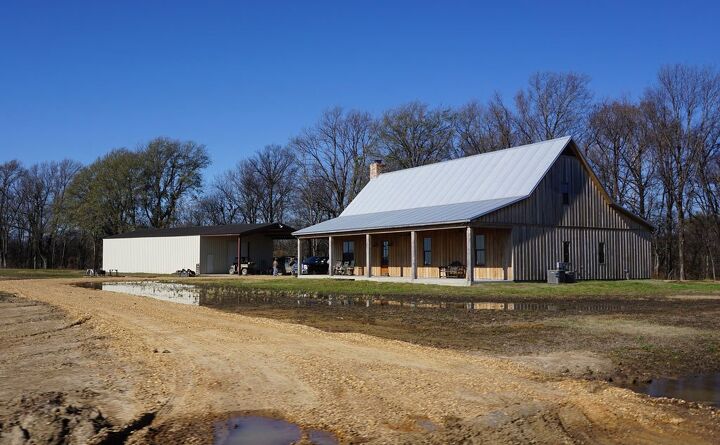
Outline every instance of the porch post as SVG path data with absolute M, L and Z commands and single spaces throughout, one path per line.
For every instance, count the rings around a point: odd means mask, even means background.
M 469 283 L 472 283 L 473 279 L 474 265 L 473 256 L 474 258 L 474 249 L 473 242 L 474 244 L 473 228 L 469 226 L 466 229 L 466 250 L 467 248 L 466 257 L 467 261 L 466 272 L 466 278 Z
M 300 276 L 302 272 L 301 267 L 302 269 L 302 240 L 298 236 L 297 241 L 297 256 L 296 254 L 297 277 L 299 277 Z
M 328 273 L 331 277 L 333 274 L 333 236 L 329 236 L 328 239 L 328 262 L 329 266 Z
M 417 232 L 413 230 L 410 232 L 411 236 L 411 279 L 416 281 L 417 277 Z
M 369 278 L 370 276 L 371 278 L 371 236 L 369 233 L 365 235 L 365 251 L 366 259 L 365 276 Z

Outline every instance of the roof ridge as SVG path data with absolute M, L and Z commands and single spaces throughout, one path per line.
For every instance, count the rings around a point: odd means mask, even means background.
M 377 176 L 380 177 L 396 173 L 443 164 L 485 156 L 513 150 L 529 148 L 530 147 L 536 145 L 546 144 L 564 139 L 571 140 L 572 136 L 569 135 L 561 137 L 516 146 L 499 149 L 477 154 L 439 161 L 433 163 L 410 167 L 402 169 L 390 171 Z

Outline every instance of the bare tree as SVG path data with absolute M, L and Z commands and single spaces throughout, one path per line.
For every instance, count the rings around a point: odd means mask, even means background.
M 57 167 L 56 163 L 43 162 L 32 166 L 26 170 L 20 179 L 20 188 L 19 192 L 20 200 L 18 228 L 26 233 L 28 238 L 28 252 L 33 268 L 48 268 L 48 251 L 45 244 L 51 218 L 53 193 L 52 186 L 53 179 L 56 174 Z
M 454 124 L 457 141 L 456 150 L 458 156 L 467 156 L 512 147 L 516 139 L 513 128 L 513 117 L 511 112 L 504 104 L 497 93 L 487 105 L 483 105 L 476 101 L 470 102 L 459 109 L 455 114 Z
M 19 161 L 12 160 L 7 162 L 0 164 L 0 267 L 6 268 L 8 264 L 9 239 L 11 230 L 15 223 L 20 204 L 19 196 L 20 192 L 19 188 L 20 180 L 23 175 L 23 169 Z
M 640 110 L 627 100 L 599 104 L 595 106 L 589 117 L 589 130 L 587 150 L 589 159 L 595 168 L 601 181 L 605 185 L 613 200 L 624 206 L 628 200 L 629 182 L 629 167 L 626 163 L 630 152 L 638 143 L 638 126 L 640 119 Z
M 647 124 L 656 150 L 658 162 L 658 172 L 668 199 L 672 206 L 668 203 L 668 212 L 672 214 L 673 209 L 677 216 L 678 279 L 685 280 L 685 231 L 686 219 L 694 197 L 698 167 L 706 148 L 717 144 L 717 139 L 718 81 L 718 73 L 708 68 L 701 68 L 679 65 L 662 67 L 658 74 L 658 84 L 645 92 L 643 103 Z
M 246 175 L 245 180 L 252 179 L 254 184 L 247 184 L 248 188 L 255 187 L 260 218 L 264 222 L 283 222 L 286 218 L 293 186 L 297 170 L 295 157 L 290 149 L 276 145 L 267 145 L 248 160 L 248 166 L 253 175 Z
M 414 167 L 449 159 L 452 153 L 454 136 L 453 113 L 448 108 L 430 109 L 427 105 L 417 102 L 412 102 L 384 113 L 379 126 L 379 152 L 384 158 L 390 169 L 400 169 Z
M 149 226 L 159 228 L 168 227 L 175 222 L 177 205 L 182 197 L 199 189 L 202 184 L 202 170 L 211 163 L 205 146 L 191 141 L 182 141 L 165 138 L 156 138 L 141 148 L 140 153 L 142 172 L 143 189 L 140 198 L 141 208 Z
M 517 113 L 515 123 L 516 130 L 520 143 L 531 143 L 571 135 L 578 139 L 582 139 L 586 128 L 587 116 L 592 98 L 592 94 L 588 88 L 589 80 L 587 76 L 573 72 L 565 73 L 543 72 L 533 74 L 529 80 L 527 89 L 519 91 L 515 98 Z
M 308 191 L 309 206 L 317 207 L 330 217 L 337 217 L 359 192 L 368 180 L 368 157 L 377 147 L 376 123 L 368 113 L 353 111 L 346 112 L 337 107 L 323 113 L 317 125 L 303 131 L 300 135 L 292 139 L 290 146 L 300 157 L 304 182 L 313 184 L 313 188 Z

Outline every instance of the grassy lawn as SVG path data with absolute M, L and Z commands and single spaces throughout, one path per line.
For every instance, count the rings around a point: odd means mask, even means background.
M 456 287 L 399 283 L 381 283 L 369 281 L 358 281 L 323 279 L 299 279 L 287 277 L 274 278 L 270 277 L 238 277 L 225 279 L 210 279 L 202 278 L 192 279 L 193 282 L 219 286 L 236 287 L 242 289 L 257 289 L 288 293 L 306 292 L 310 293 L 327 294 L 388 296 L 396 295 L 459 297 L 643 297 L 686 295 L 720 295 L 720 282 L 702 281 L 689 281 L 685 282 L 654 280 L 600 281 L 586 281 L 568 285 L 551 285 L 543 283 L 482 283 L 467 287 Z
M 11 269 L 13 268 L 4 269 L 0 268 L 0 280 L 11 279 L 29 279 L 52 278 L 74 278 L 83 276 L 85 272 L 84 270 L 59 269 Z

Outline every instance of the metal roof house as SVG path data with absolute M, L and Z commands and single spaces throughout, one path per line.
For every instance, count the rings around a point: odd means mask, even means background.
M 569 263 L 583 279 L 649 278 L 651 263 L 649 224 L 613 202 L 598 180 L 572 138 L 566 137 L 377 175 L 378 164 L 371 166 L 371 180 L 339 217 L 294 232 L 300 253 L 303 240 L 323 237 L 329 239 L 330 265 L 340 261 L 352 265 L 352 269 L 342 268 L 358 278 L 465 284 L 485 280 L 535 281 L 546 279 L 547 269 L 554 269 L 557 262 Z M 436 280 L 450 276 L 462 276 L 460 280 Z M 338 270 L 331 266 L 330 275 Z
M 253 261 L 261 270 L 271 266 L 273 258 L 273 241 L 277 239 L 292 239 L 293 228 L 279 223 L 266 224 L 235 224 L 212 226 L 201 226 L 159 229 L 144 229 L 108 237 L 103 240 L 103 269 L 114 269 L 129 273 L 172 273 L 180 269 L 190 269 L 203 274 L 227 273 L 232 265 L 238 258 Z

